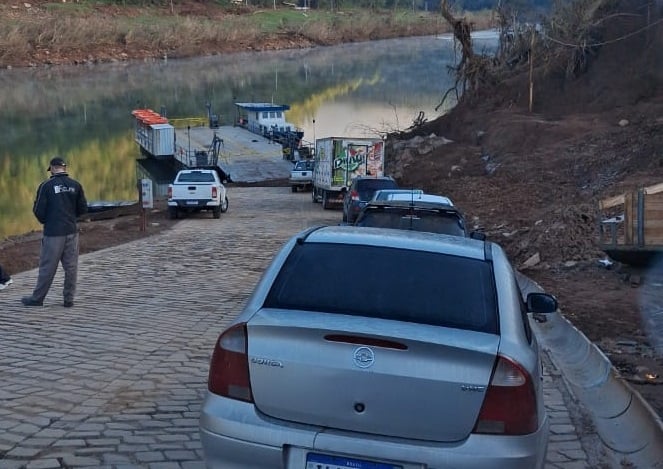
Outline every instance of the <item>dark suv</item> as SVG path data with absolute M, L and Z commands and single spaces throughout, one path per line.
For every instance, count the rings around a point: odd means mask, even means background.
M 386 176 L 377 177 L 367 176 L 359 176 L 354 179 L 344 195 L 343 204 L 343 222 L 354 223 L 360 211 L 373 196 L 377 190 L 388 189 L 395 189 L 399 187 L 393 178 Z

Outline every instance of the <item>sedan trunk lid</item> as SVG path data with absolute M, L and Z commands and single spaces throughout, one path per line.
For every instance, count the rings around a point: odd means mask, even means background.
M 472 430 L 490 380 L 499 343 L 499 336 L 494 334 L 381 319 L 313 312 L 271 309 L 262 309 L 250 321 L 247 327 L 251 385 L 256 407 L 265 414 L 279 419 L 325 427 L 388 436 L 447 442 L 459 441 L 467 437 Z M 355 330 L 368 331 L 357 335 Z

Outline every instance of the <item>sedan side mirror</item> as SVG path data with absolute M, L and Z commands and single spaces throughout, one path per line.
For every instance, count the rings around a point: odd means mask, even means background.
M 557 311 L 559 306 L 557 299 L 553 295 L 542 293 L 529 293 L 527 296 L 527 308 L 528 312 L 533 313 L 553 313 Z
M 471 231 L 469 235 L 470 238 L 482 241 L 486 241 L 486 237 L 485 233 L 477 231 Z

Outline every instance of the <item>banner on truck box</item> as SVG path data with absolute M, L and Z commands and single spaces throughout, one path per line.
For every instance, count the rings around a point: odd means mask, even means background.
M 358 176 L 382 176 L 384 165 L 384 144 L 383 140 L 371 141 L 337 140 L 333 142 L 333 165 L 332 184 L 336 186 L 349 185 L 350 181 Z

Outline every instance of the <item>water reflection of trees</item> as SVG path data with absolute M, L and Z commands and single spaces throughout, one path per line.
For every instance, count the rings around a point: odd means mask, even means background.
M 415 38 L 300 50 L 260 53 L 247 53 L 163 62 L 143 63 L 122 63 L 75 67 L 59 67 L 31 70 L 11 70 L 0 73 L 0 105 L 4 111 L 0 117 L 0 125 L 15 130 L 0 143 L 0 152 L 6 147 L 40 152 L 54 147 L 63 153 L 85 140 L 116 135 L 127 130 L 130 125 L 129 113 L 133 108 L 145 106 L 158 109 L 164 104 L 170 116 L 205 115 L 205 103 L 210 102 L 223 123 L 230 123 L 234 117 L 233 100 L 252 101 L 274 100 L 295 106 L 312 95 L 324 94 L 326 90 L 364 80 L 363 85 L 352 90 L 352 99 L 356 101 L 380 99 L 394 103 L 403 96 L 404 87 L 408 89 L 407 99 L 435 105 L 448 85 L 446 68 L 453 56 L 449 42 L 428 38 Z
M 430 47 L 443 43 L 429 38 L 386 41 L 302 50 L 256 53 L 243 53 L 193 59 L 174 60 L 144 64 L 130 63 L 103 64 L 92 67 L 56 67 L 45 69 L 4 71 L 0 76 L 0 106 L 14 110 L 17 116 L 52 115 L 74 109 L 81 109 L 84 103 L 99 103 L 120 98 L 131 107 L 135 100 L 141 100 L 153 105 L 164 101 L 163 90 L 174 90 L 176 100 L 180 93 L 195 95 L 203 92 L 203 98 L 209 98 L 209 94 L 236 95 L 256 92 L 274 80 L 274 74 L 279 73 L 285 86 L 278 91 L 281 97 L 293 102 L 305 88 L 317 89 L 347 78 L 367 78 L 377 73 L 384 77 L 386 86 L 394 85 L 394 90 L 403 79 L 419 80 L 426 75 L 423 69 L 438 69 L 440 80 L 445 80 L 446 66 L 453 57 L 449 47 Z M 422 81 L 421 86 L 428 88 L 430 84 Z
M 107 140 L 90 141 L 62 155 L 68 163 L 71 175 L 83 184 L 88 200 L 137 200 L 135 158 L 135 144 L 130 133 L 123 136 Z M 11 158 L 0 155 L 0 205 L 2 212 L 2 221 L 0 225 L 0 239 L 7 236 L 42 229 L 32 213 L 32 206 L 37 186 L 50 175 L 46 170 L 51 154 L 44 153 L 36 155 L 16 155 Z

